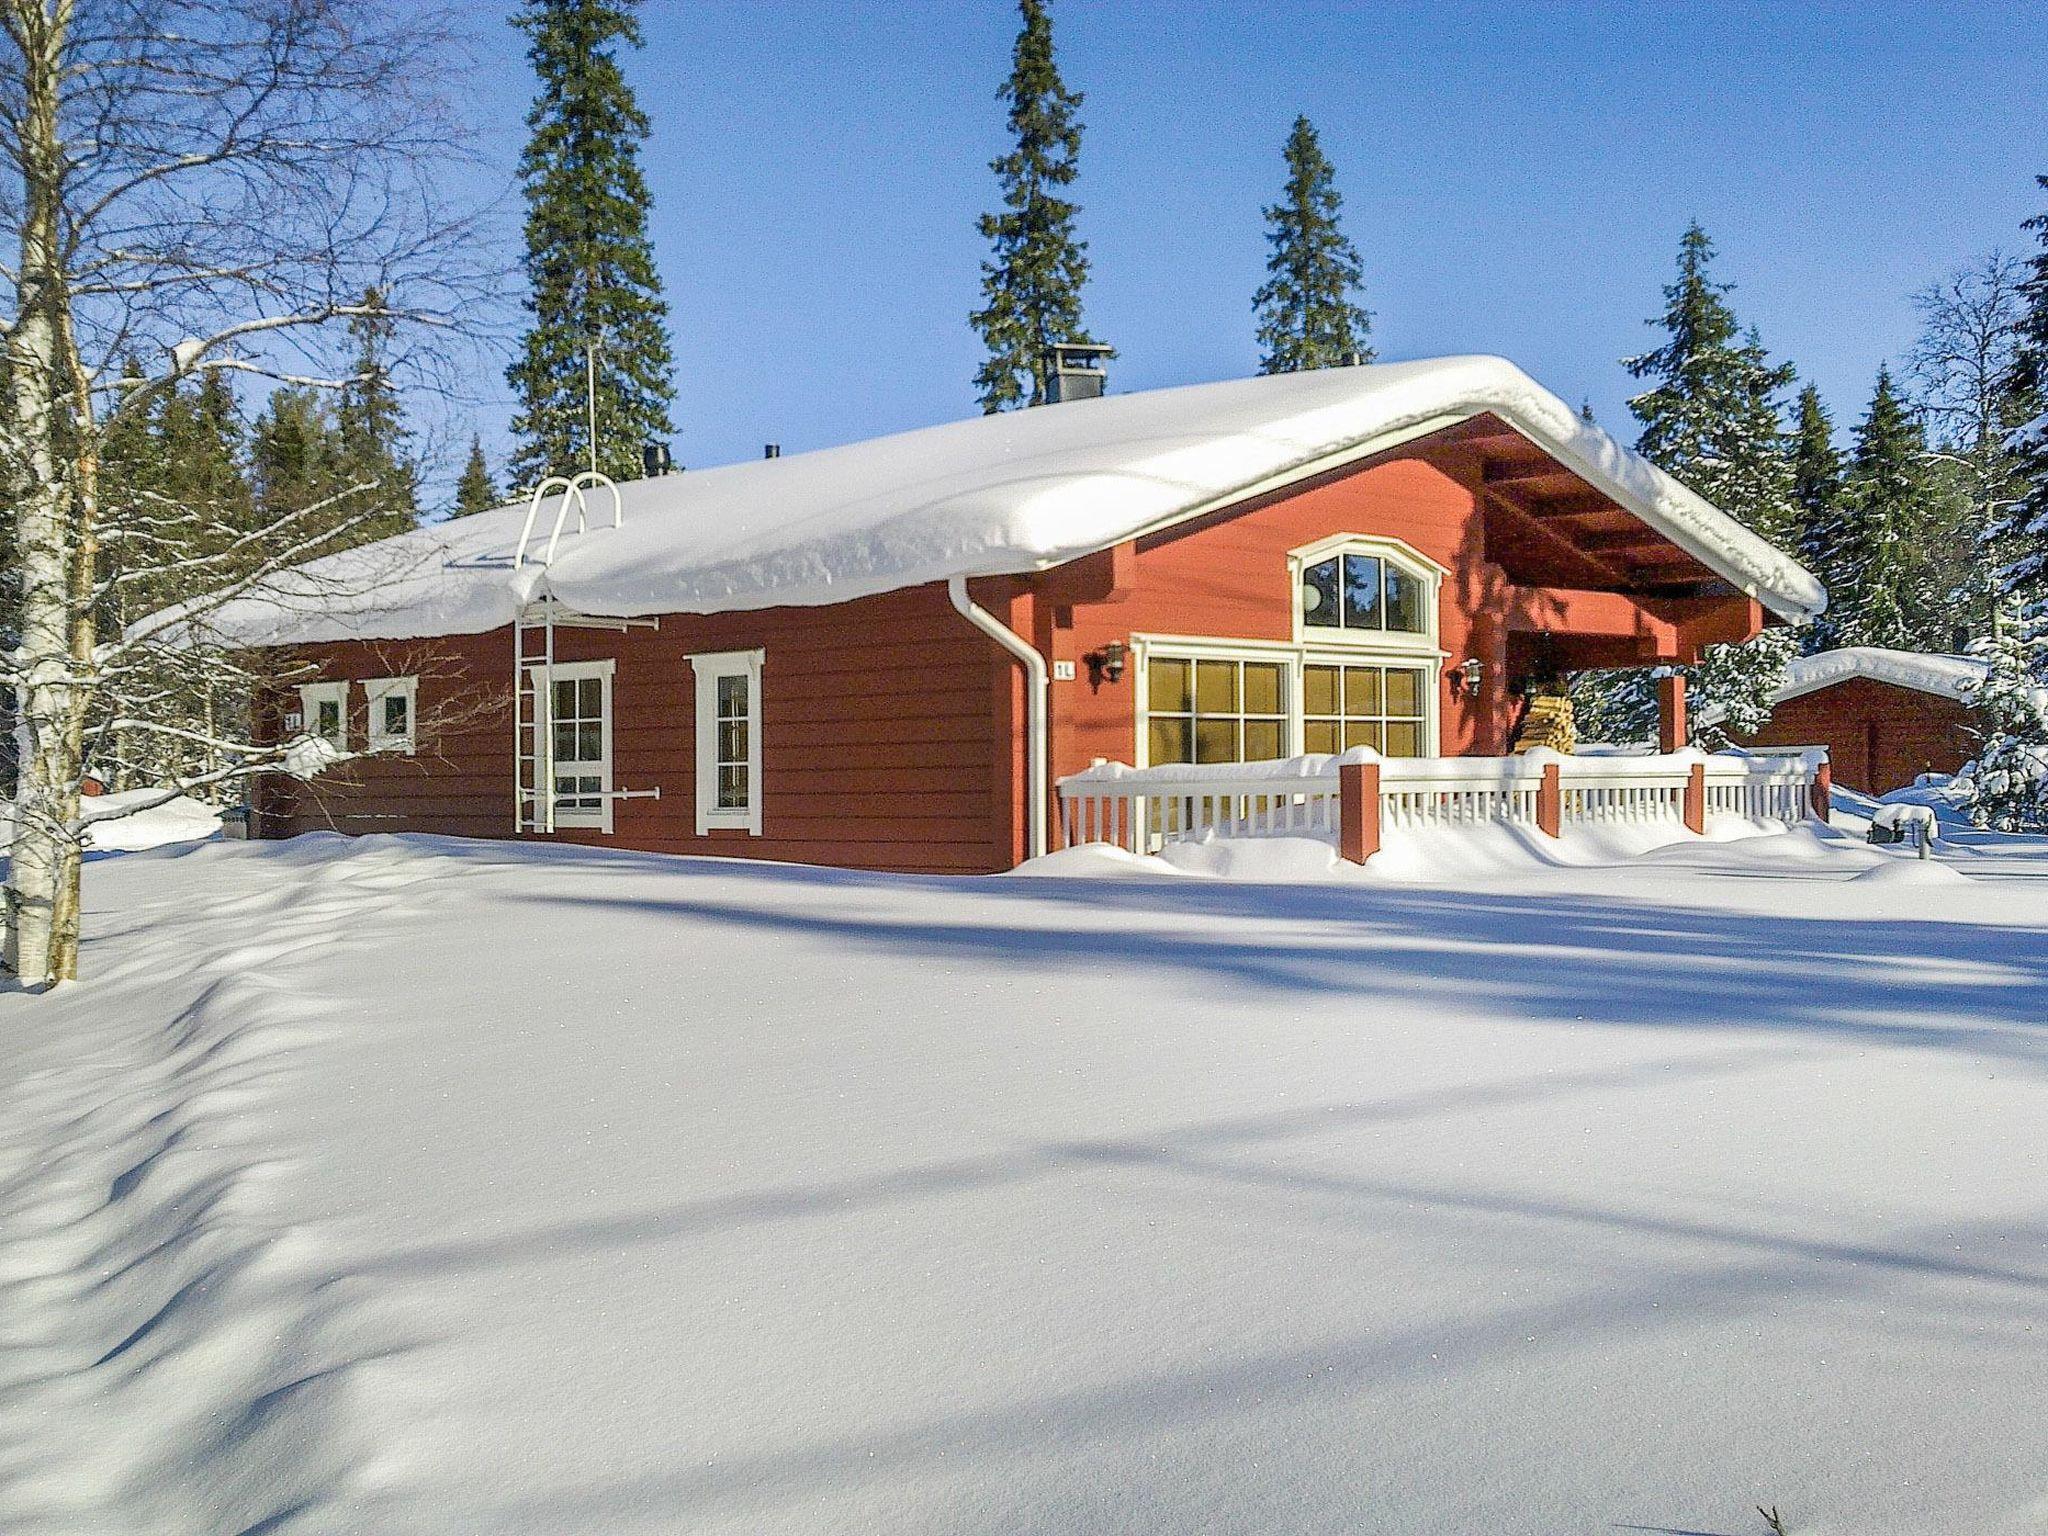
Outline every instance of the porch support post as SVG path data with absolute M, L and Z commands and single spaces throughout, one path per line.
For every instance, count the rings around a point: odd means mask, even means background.
M 1656 679 L 1659 719 L 1659 751 L 1666 754 L 1677 752 L 1687 745 L 1688 730 L 1687 679 L 1682 672 L 1673 670 Z
M 1811 809 L 1814 817 L 1824 823 L 1830 820 L 1832 783 L 1831 764 L 1824 756 L 1815 769 L 1811 789 Z
M 1537 795 L 1536 808 L 1537 825 L 1540 832 L 1553 838 L 1561 836 L 1562 804 L 1560 766 L 1553 761 L 1542 764 L 1542 776 Z
M 1684 790 L 1683 801 L 1683 816 L 1686 829 L 1696 834 L 1704 833 L 1705 807 L 1705 765 L 1700 762 L 1693 762 Z
M 1380 765 L 1376 762 L 1347 762 L 1339 764 L 1340 812 L 1339 856 L 1350 862 L 1363 864 L 1380 849 L 1381 830 Z

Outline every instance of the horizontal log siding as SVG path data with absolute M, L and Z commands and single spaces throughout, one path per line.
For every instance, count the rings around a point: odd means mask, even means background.
M 1863 793 L 1879 795 L 1910 784 L 1921 773 L 1955 774 L 1975 753 L 1970 710 L 1954 700 L 1865 678 L 1853 678 L 1778 704 L 1764 729 L 1746 744 L 1767 746 L 1823 745 L 1829 748 L 1833 782 Z
M 1139 634 L 1291 641 L 1296 598 L 1288 571 L 1288 551 L 1340 534 L 1397 538 L 1450 570 L 1440 591 L 1439 640 L 1451 667 L 1476 654 L 1488 665 L 1485 687 L 1478 699 L 1437 697 L 1444 752 L 1494 754 L 1507 750 L 1512 704 L 1506 690 L 1505 577 L 1486 561 L 1476 462 L 1456 449 L 1420 449 L 1377 458 L 1354 471 L 1141 541 L 1136 548 L 1134 586 L 1120 601 L 1075 604 L 1065 627 L 1052 615 L 1040 631 L 1054 658 L 1076 661 L 1076 680 L 1053 684 L 1055 776 L 1085 768 L 1096 756 L 1136 762 L 1135 670 L 1117 684 L 1091 682 L 1085 657 L 1109 642 Z
M 613 787 L 662 790 L 661 799 L 617 802 L 612 834 L 565 828 L 554 840 L 661 852 L 711 854 L 919 872 L 974 872 L 1006 867 L 1015 860 L 1001 834 L 991 787 L 998 774 L 995 680 L 1005 661 L 953 611 L 942 588 L 926 587 L 825 608 L 663 617 L 659 630 L 557 630 L 558 661 L 613 659 Z M 422 750 L 416 757 L 366 759 L 307 784 L 268 780 L 259 804 L 264 836 L 317 830 L 425 832 L 496 838 L 512 836 L 511 634 L 499 632 L 402 645 L 338 645 L 307 648 L 325 678 L 421 675 Z M 695 831 L 695 682 L 690 653 L 764 649 L 762 684 L 763 836 L 721 829 L 701 838 Z M 354 741 L 363 737 L 362 696 L 351 695 Z M 490 699 L 499 705 L 492 718 L 475 718 Z

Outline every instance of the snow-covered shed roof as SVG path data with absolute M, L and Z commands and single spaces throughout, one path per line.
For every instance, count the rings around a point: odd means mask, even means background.
M 1970 657 L 1858 646 L 1820 652 L 1796 659 L 1787 666 L 1782 683 L 1771 696 L 1773 703 L 1784 702 L 1858 677 L 1960 701 L 1967 700 L 1981 685 L 1988 670 L 1987 662 Z
M 848 445 L 622 484 L 623 526 L 612 530 L 608 496 L 591 497 L 592 530 L 566 534 L 552 565 L 514 567 L 525 508 L 511 507 L 436 525 L 316 562 L 225 608 L 214 622 L 225 638 L 250 645 L 484 632 L 510 622 L 525 603 L 546 595 L 579 612 L 615 617 L 826 604 L 950 578 L 1025 573 L 1060 564 L 1490 412 L 1731 584 L 1793 621 L 1821 611 L 1825 589 L 1793 560 L 1627 449 L 1508 361 L 1472 356 L 1304 372 L 1119 395 L 980 417 Z M 553 525 L 552 501 L 538 519 L 542 531 Z

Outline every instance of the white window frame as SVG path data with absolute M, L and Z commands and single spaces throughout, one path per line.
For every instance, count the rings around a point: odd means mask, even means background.
M 1288 555 L 1293 638 L 1296 644 L 1343 651 L 1366 650 L 1393 656 L 1433 656 L 1439 660 L 1440 594 L 1449 570 L 1399 539 L 1342 533 L 1291 551 Z M 1423 584 L 1426 625 L 1422 632 L 1350 629 L 1337 625 L 1312 625 L 1306 622 L 1301 596 L 1306 571 L 1313 566 L 1351 552 L 1396 565 Z
M 765 659 L 765 650 L 758 649 L 687 655 L 695 676 L 696 762 L 694 788 L 697 834 L 703 837 L 715 829 L 736 829 L 760 836 L 763 817 L 761 677 Z M 720 808 L 717 804 L 717 684 L 723 677 L 744 676 L 748 681 L 748 804 L 743 808 Z
M 324 740 L 345 754 L 349 749 L 349 717 L 348 702 L 349 682 L 343 680 L 301 684 L 298 689 L 300 695 L 302 716 L 301 733 L 305 736 Z M 321 736 L 318 727 L 320 705 L 329 701 L 338 705 L 339 737 Z
M 369 751 L 413 755 L 416 749 L 418 677 L 396 677 L 365 680 L 363 686 L 367 700 L 366 721 L 366 738 Z M 382 703 L 394 695 L 406 700 L 406 730 L 401 733 L 387 733 L 382 728 Z
M 615 660 L 607 659 L 595 661 L 556 663 L 547 668 L 533 667 L 537 723 L 545 735 L 538 739 L 551 749 L 553 737 L 553 683 L 598 678 L 601 682 L 601 759 L 596 766 L 599 783 L 599 807 L 595 810 L 554 806 L 553 826 L 594 830 L 608 834 L 613 831 L 613 687 Z M 542 792 L 555 794 L 554 772 L 560 768 L 548 751 L 550 771 Z M 586 767 L 579 759 L 578 769 Z
M 1317 642 L 1301 645 L 1284 642 L 1136 633 L 1131 637 L 1132 665 L 1135 676 L 1133 765 L 1150 767 L 1149 663 L 1151 659 L 1280 662 L 1286 665 L 1287 754 L 1299 755 L 1305 750 L 1303 667 L 1310 663 L 1401 666 L 1424 671 L 1424 756 L 1441 756 L 1440 707 L 1445 653 L 1432 645 L 1426 652 L 1413 648 L 1326 647 Z

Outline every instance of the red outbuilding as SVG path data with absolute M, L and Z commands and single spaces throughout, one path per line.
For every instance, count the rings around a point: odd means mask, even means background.
M 1833 782 L 1873 796 L 1911 784 L 1920 774 L 1956 774 L 1976 753 L 1976 737 L 1969 701 L 1985 677 L 1986 664 L 1973 658 L 1853 646 L 1800 658 L 1789 666 L 1766 725 L 1746 746 L 1823 746 L 1829 749 Z
M 1508 363 L 1455 358 L 1268 377 L 1052 404 L 805 454 L 554 494 L 328 558 L 226 611 L 220 625 L 235 644 L 280 647 L 315 671 L 273 703 L 270 729 L 352 760 L 310 777 L 268 779 L 255 811 L 261 836 L 328 828 L 528 837 L 900 870 L 1000 871 L 1043 849 L 1054 780 L 1104 757 L 1142 764 L 1246 761 L 1369 746 L 1390 757 L 1507 753 L 1530 686 L 1577 667 L 1669 665 L 1821 610 L 1826 594 L 1794 561 L 1626 449 Z

